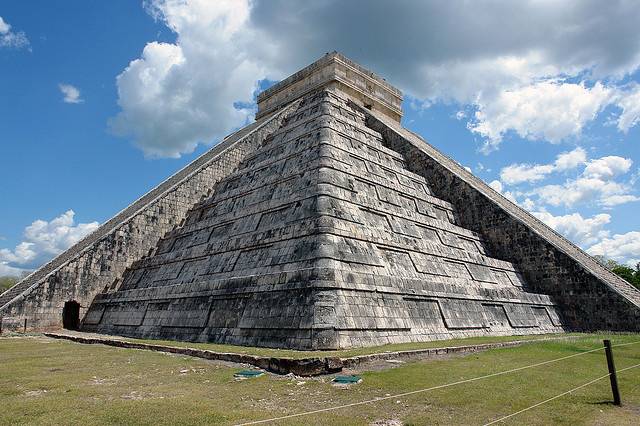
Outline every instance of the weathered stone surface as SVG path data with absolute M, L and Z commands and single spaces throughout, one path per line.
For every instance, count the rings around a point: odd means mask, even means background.
M 27 330 L 55 329 L 62 327 L 62 312 L 65 302 L 75 300 L 81 304 L 81 316 L 84 316 L 95 295 L 118 281 L 126 269 L 135 261 L 153 252 L 159 239 L 182 222 L 190 208 L 209 194 L 217 181 L 232 171 L 245 156 L 256 149 L 268 134 L 278 127 L 291 107 L 254 123 L 232 135 L 145 195 L 101 226 L 94 232 L 5 292 L 0 295 L 0 316 L 3 320 L 3 330 L 22 330 L 26 319 Z
M 396 115 L 354 94 L 343 82 L 314 78 L 314 68 L 325 77 L 328 62 L 327 57 L 262 95 L 263 111 L 280 111 L 225 142 L 225 148 L 193 168 L 188 176 L 141 208 L 138 213 L 85 244 L 85 252 L 75 249 L 61 256 L 68 260 L 47 276 L 36 272 L 32 288 L 0 309 L 0 315 L 11 315 L 17 323 L 25 316 L 38 326 L 59 325 L 63 301 L 74 298 L 91 309 L 82 312 L 84 330 L 121 335 L 303 349 L 328 349 L 485 335 L 530 334 L 576 329 L 639 330 L 640 293 L 601 267 L 598 263 L 420 139 L 399 126 Z M 369 95 L 379 93 L 389 85 L 371 77 Z M 127 240 L 114 252 L 113 245 L 119 236 Z
M 496 256 L 517 265 L 530 291 L 549 295 L 558 305 L 565 325 L 571 329 L 589 331 L 601 330 L 640 331 L 640 291 L 604 267 L 589 255 L 521 208 L 500 195 L 457 163 L 432 147 L 416 135 L 402 128 L 381 114 L 365 109 L 353 103 L 354 107 L 366 115 L 368 126 L 381 132 L 386 146 L 402 154 L 410 170 L 426 178 L 430 183 L 435 195 L 456 206 L 461 225 L 482 235 L 487 249 Z
M 481 236 L 459 226 L 454 205 L 433 196 L 429 181 L 407 169 L 404 157 L 386 147 L 379 133 L 365 126 L 365 115 L 348 105 L 345 93 L 331 89 L 307 95 L 294 114 L 232 173 L 219 182 L 211 196 L 191 210 L 182 226 L 164 236 L 155 255 L 134 263 L 125 273 L 119 287 L 97 296 L 84 324 L 85 330 L 125 335 L 307 349 L 336 348 L 490 334 L 539 333 L 563 330 L 554 302 L 546 295 L 527 292 L 515 265 L 487 256 Z

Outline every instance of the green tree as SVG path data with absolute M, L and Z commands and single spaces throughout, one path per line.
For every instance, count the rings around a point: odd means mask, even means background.
M 20 279 L 19 277 L 11 276 L 3 276 L 1 277 L 0 278 L 0 293 L 4 292 L 5 291 L 17 283 Z
M 617 265 L 611 269 L 611 271 L 625 280 L 632 284 L 635 284 L 635 279 L 636 271 L 630 267 L 629 267 L 625 265 Z
M 605 267 L 610 270 L 612 270 L 619 265 L 615 260 L 611 259 L 607 259 L 605 256 L 601 255 L 595 255 L 594 258 Z
M 2 293 L 29 275 L 33 271 L 25 270 L 20 273 L 20 276 L 0 276 L 0 293 Z
M 612 272 L 619 276 L 631 284 L 640 289 L 640 263 L 636 264 L 635 270 L 629 266 L 621 264 L 611 259 L 608 259 L 603 256 L 594 256 L 600 263 Z

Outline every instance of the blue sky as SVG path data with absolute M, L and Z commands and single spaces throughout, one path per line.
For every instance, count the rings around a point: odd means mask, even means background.
M 538 2 L 478 1 L 462 9 L 453 2 L 403 1 L 390 8 L 387 2 L 369 1 L 364 14 L 362 1 L 343 3 L 327 0 L 304 4 L 291 1 L 155 1 L 92 2 L 4 1 L 0 8 L 0 275 L 32 269 L 53 257 L 230 133 L 253 119 L 255 91 L 292 73 L 329 51 L 338 50 L 386 78 L 405 92 L 403 124 L 464 165 L 493 186 L 593 254 L 601 254 L 631 264 L 640 261 L 640 223 L 636 217 L 640 204 L 640 37 L 636 28 L 640 18 L 640 4 L 631 2 Z

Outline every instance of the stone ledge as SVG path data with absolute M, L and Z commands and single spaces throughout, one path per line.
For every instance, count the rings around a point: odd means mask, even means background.
M 202 349 L 164 345 L 133 342 L 106 336 L 99 336 L 86 337 L 76 332 L 72 334 L 62 333 L 44 332 L 45 336 L 56 339 L 61 339 L 86 344 L 101 344 L 115 347 L 146 350 L 190 356 L 203 359 L 224 361 L 251 365 L 276 374 L 293 374 L 299 376 L 314 376 L 330 374 L 363 366 L 369 363 L 388 360 L 412 360 L 459 354 L 467 354 L 492 349 L 513 347 L 531 343 L 571 339 L 575 336 L 564 336 L 470 345 L 387 352 L 342 358 L 338 357 L 313 357 L 305 358 L 271 357 L 225 352 L 218 352 Z

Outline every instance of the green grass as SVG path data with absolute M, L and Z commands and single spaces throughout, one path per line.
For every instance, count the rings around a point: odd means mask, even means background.
M 307 358 L 312 357 L 350 357 L 385 352 L 416 350 L 421 349 L 471 345 L 487 343 L 542 339 L 553 337 L 564 337 L 581 336 L 577 333 L 565 334 L 553 334 L 514 336 L 487 336 L 425 342 L 391 344 L 380 346 L 329 351 L 303 351 L 267 348 L 208 343 L 197 343 L 166 340 L 122 338 L 126 341 L 179 347 L 186 347 L 210 350 L 217 352 L 228 352 L 269 357 Z
M 149 424 L 231 424 L 361 401 L 434 386 L 505 370 L 582 352 L 602 345 L 603 335 L 585 335 L 570 341 L 541 342 L 512 348 L 495 349 L 462 357 L 410 362 L 394 368 L 360 372 L 364 382 L 346 389 L 332 386 L 328 378 L 306 379 L 299 385 L 295 379 L 268 374 L 255 379 L 236 381 L 232 375 L 242 367 L 193 358 L 97 345 L 85 345 L 39 337 L 0 338 L 0 424 Z M 365 425 L 378 420 L 398 419 L 408 424 L 481 424 L 526 407 L 607 373 L 604 353 L 599 351 L 551 364 L 461 385 L 294 419 L 276 424 Z M 620 408 L 612 406 L 608 380 L 604 380 L 517 416 L 508 422 L 512 424 L 640 424 L 640 368 L 620 373 L 619 380 L 624 406 Z M 640 363 L 640 344 L 614 348 L 617 369 Z M 640 341 L 640 335 L 611 335 L 614 344 Z

